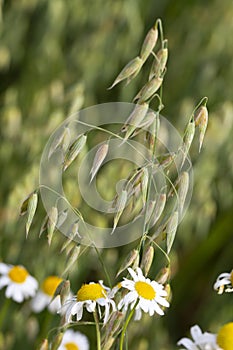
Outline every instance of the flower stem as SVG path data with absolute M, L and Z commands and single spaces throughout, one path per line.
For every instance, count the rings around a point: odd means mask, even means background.
M 101 338 L 99 324 L 97 313 L 96 309 L 94 312 L 94 314 L 93 312 L 96 328 L 96 332 L 97 346 L 97 350 L 101 350 Z
M 129 323 L 134 313 L 137 303 L 136 303 L 130 312 L 126 320 L 122 330 L 120 341 L 120 345 L 119 350 L 123 350 L 124 340 L 126 331 Z
M 6 297 L 6 299 L 2 308 L 1 307 L 0 318 L 0 330 L 2 327 L 2 325 L 7 313 L 9 307 L 11 302 L 11 299 L 7 299 Z

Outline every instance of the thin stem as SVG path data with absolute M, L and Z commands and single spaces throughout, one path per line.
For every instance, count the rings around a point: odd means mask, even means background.
M 98 248 L 95 245 L 94 248 L 98 256 L 100 262 L 104 270 L 108 283 L 109 287 L 112 288 L 112 285 L 111 280 L 105 265 L 104 262 L 104 261 L 100 253 L 99 252 Z
M 94 313 L 93 312 L 96 328 L 96 334 L 97 346 L 97 350 L 101 350 L 101 338 L 99 324 L 97 313 L 97 310 L 95 310 Z
M 0 330 L 2 327 L 2 325 L 6 315 L 11 302 L 11 299 L 7 298 L 7 300 L 6 298 L 3 306 L 1 309 L 0 316 Z
M 132 309 L 129 314 L 126 320 L 122 330 L 120 341 L 120 346 L 119 350 L 123 350 L 124 340 L 126 331 L 129 323 L 134 313 L 136 307 L 138 303 L 137 301 Z

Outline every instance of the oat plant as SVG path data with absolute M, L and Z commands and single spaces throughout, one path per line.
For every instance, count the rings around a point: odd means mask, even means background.
M 79 218 L 73 223 L 61 248 L 61 254 L 66 256 L 66 265 L 58 278 L 50 278 L 45 286 L 52 291 L 48 304 L 59 298 L 59 305 L 56 310 L 60 316 L 60 325 L 50 330 L 38 349 L 62 349 L 66 333 L 72 328 L 78 326 L 95 327 L 96 337 L 96 350 L 122 349 L 129 349 L 128 341 L 130 337 L 129 324 L 141 320 L 145 312 L 151 317 L 162 317 L 172 301 L 170 283 L 172 262 L 170 255 L 178 227 L 190 200 L 192 184 L 192 169 L 189 153 L 195 134 L 199 132 L 199 152 L 201 149 L 208 121 L 207 98 L 202 98 L 188 118 L 182 136 L 178 137 L 174 147 L 167 146 L 173 141 L 170 131 L 164 129 L 163 118 L 161 114 L 164 108 L 163 99 L 163 83 L 166 77 L 168 54 L 168 42 L 163 33 L 162 23 L 159 18 L 147 34 L 141 46 L 138 56 L 129 61 L 117 76 L 110 88 L 114 88 L 119 83 L 128 85 L 140 73 L 149 71 L 148 77 L 133 99 L 130 112 L 122 125 L 113 128 L 101 126 L 95 129 L 95 135 L 85 131 L 75 139 L 68 123 L 50 144 L 49 157 L 53 157 L 58 150 L 62 152 L 62 173 L 66 175 L 74 162 L 79 165 L 100 132 L 101 145 L 97 145 L 91 168 L 88 175 L 90 183 L 98 179 L 99 173 L 104 179 L 111 173 L 105 163 L 106 158 L 110 152 L 111 140 L 116 138 L 120 143 L 118 148 L 128 145 L 132 148 L 132 141 L 140 142 L 146 149 L 148 153 L 140 167 L 129 165 L 126 169 L 128 173 L 120 190 L 114 193 L 106 220 L 112 225 L 110 235 L 114 236 L 122 223 L 133 222 L 139 218 L 142 222 L 141 236 L 135 240 L 133 249 L 115 265 L 110 267 L 114 272 L 114 279 L 105 260 L 104 250 L 92 244 L 83 246 L 81 238 L 86 227 L 84 216 L 92 216 L 91 208 L 87 208 L 82 201 L 77 206 L 73 205 L 72 210 Z M 69 276 L 71 272 L 75 274 L 81 260 L 85 260 L 90 251 L 95 253 L 95 259 L 101 261 L 103 281 L 94 277 L 89 281 L 79 281 L 80 288 L 74 292 Z M 67 210 L 62 210 L 56 203 L 49 208 L 39 230 L 39 237 L 47 235 L 48 244 L 51 245 L 61 226 L 67 219 Z M 37 209 L 41 188 L 38 188 L 27 197 L 21 207 L 21 216 L 26 216 L 26 234 L 27 238 Z M 163 263 L 156 266 L 155 254 L 161 255 Z M 156 275 L 149 274 L 151 270 L 158 271 Z M 88 228 L 84 235 L 89 238 Z M 71 350 L 72 338 L 69 342 Z M 62 200 L 67 201 L 64 196 Z

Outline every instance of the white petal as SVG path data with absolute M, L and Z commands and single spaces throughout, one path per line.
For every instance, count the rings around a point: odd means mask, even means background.
M 0 274 L 3 274 L 4 275 L 8 273 L 8 272 L 12 267 L 12 265 L 8 265 L 3 263 L 0 263 Z
M 50 298 L 42 292 L 40 291 L 39 291 L 34 298 L 30 301 L 31 308 L 35 313 L 39 313 L 40 312 L 47 306 L 50 301 L 51 298 Z
M 165 299 L 159 296 L 155 298 L 155 301 L 161 305 L 167 307 L 171 306 L 170 305 L 169 302 Z
M 164 312 L 163 311 L 156 302 L 153 302 L 153 306 L 156 313 L 162 316 L 163 314 L 164 316 Z
M 136 307 L 134 319 L 136 321 L 140 320 L 142 316 L 142 313 L 140 308 Z
M 128 268 L 128 271 L 132 277 L 135 282 L 139 280 L 137 275 L 133 269 L 132 268 Z
M 190 339 L 186 338 L 183 338 L 177 343 L 180 347 L 180 345 L 185 346 L 186 349 L 191 350 L 199 350 L 198 348 Z
M 55 313 L 61 308 L 61 304 L 60 297 L 58 294 L 53 300 L 52 302 L 49 302 L 48 306 L 48 310 L 52 313 L 54 314 Z
M 197 325 L 196 325 L 192 327 L 191 326 L 190 333 L 192 337 L 196 344 L 197 343 L 199 342 L 202 335 L 202 332 L 199 326 Z
M 0 279 L 0 289 L 1 289 L 7 285 L 11 282 L 8 276 L 2 276 Z
M 94 311 L 96 307 L 96 302 L 95 301 L 91 301 L 87 303 L 86 302 L 86 307 L 87 311 L 91 313 L 94 312 Z
M 146 313 L 148 313 L 149 310 L 149 306 L 150 302 L 149 301 L 144 299 L 145 298 L 140 298 L 139 303 L 140 304 L 138 304 L 141 309 Z
M 24 296 L 21 289 L 16 286 L 14 285 L 16 284 L 11 284 L 10 286 L 9 284 L 6 290 L 6 292 L 5 294 L 7 298 L 11 298 L 15 301 L 19 303 L 23 302 L 24 298 Z

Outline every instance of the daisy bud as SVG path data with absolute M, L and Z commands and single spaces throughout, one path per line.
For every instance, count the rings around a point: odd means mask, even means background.
M 92 182 L 93 179 L 97 173 L 107 155 L 109 146 L 108 147 L 108 143 L 103 143 L 98 149 L 94 158 L 93 164 L 90 172 L 91 178 L 90 182 Z
M 50 246 L 52 239 L 53 235 L 56 225 L 58 217 L 58 211 L 56 207 L 52 207 L 48 215 L 47 229 L 48 235 L 47 233 L 48 242 L 49 246 Z
M 161 76 L 166 66 L 167 61 L 168 57 L 168 50 L 167 48 L 163 48 L 159 50 L 160 51 L 156 54 L 156 58 L 155 58 L 151 67 L 150 73 L 149 76 L 149 80 L 153 79 L 152 78 Z
M 117 77 L 113 83 L 108 89 L 111 89 L 117 84 L 123 80 L 124 80 L 131 77 L 133 75 L 138 74 L 142 66 L 143 62 L 141 58 L 140 57 L 136 57 L 127 64 L 122 70 Z
M 119 269 L 116 275 L 116 277 L 117 277 L 125 270 L 133 264 L 133 263 L 137 257 L 139 253 L 138 254 L 138 250 L 134 249 L 135 250 L 132 250 L 124 260 Z
M 63 164 L 63 170 L 64 172 L 75 159 L 79 154 L 84 146 L 85 146 L 87 137 L 86 135 L 82 134 L 81 136 L 80 134 L 76 141 L 75 140 L 69 148 L 65 156 L 65 158 Z
M 37 193 L 33 193 L 29 198 L 28 202 L 27 213 L 26 230 L 26 238 L 27 238 L 32 222 L 35 214 L 38 202 L 38 195 Z
M 166 233 L 167 249 L 167 253 L 168 255 L 170 251 L 173 243 L 174 241 L 175 235 L 177 230 L 178 222 L 178 213 L 176 210 L 170 217 L 168 220 L 168 222 L 166 228 Z
M 49 348 L 49 344 L 47 339 L 44 339 L 40 345 L 38 349 L 39 350 L 48 350 Z
M 154 247 L 150 245 L 150 246 L 147 247 L 143 254 L 142 259 L 140 266 L 141 268 L 144 272 L 145 276 L 147 276 L 151 267 L 152 263 L 153 263 L 154 253 Z
M 195 112 L 194 116 L 195 126 L 198 126 L 199 130 L 199 152 L 200 152 L 203 142 L 204 137 L 206 130 L 208 122 L 208 111 L 206 107 L 207 106 L 202 106 Z
M 159 77 L 155 77 L 143 86 L 143 87 L 139 92 L 134 99 L 134 101 L 138 100 L 138 103 L 141 103 L 147 101 L 152 95 L 156 93 L 156 92 L 160 87 L 162 85 L 163 79 Z
M 145 62 L 153 50 L 156 44 L 158 38 L 158 34 L 157 21 L 154 27 L 150 29 L 145 38 L 140 52 L 140 56 L 143 62 Z

